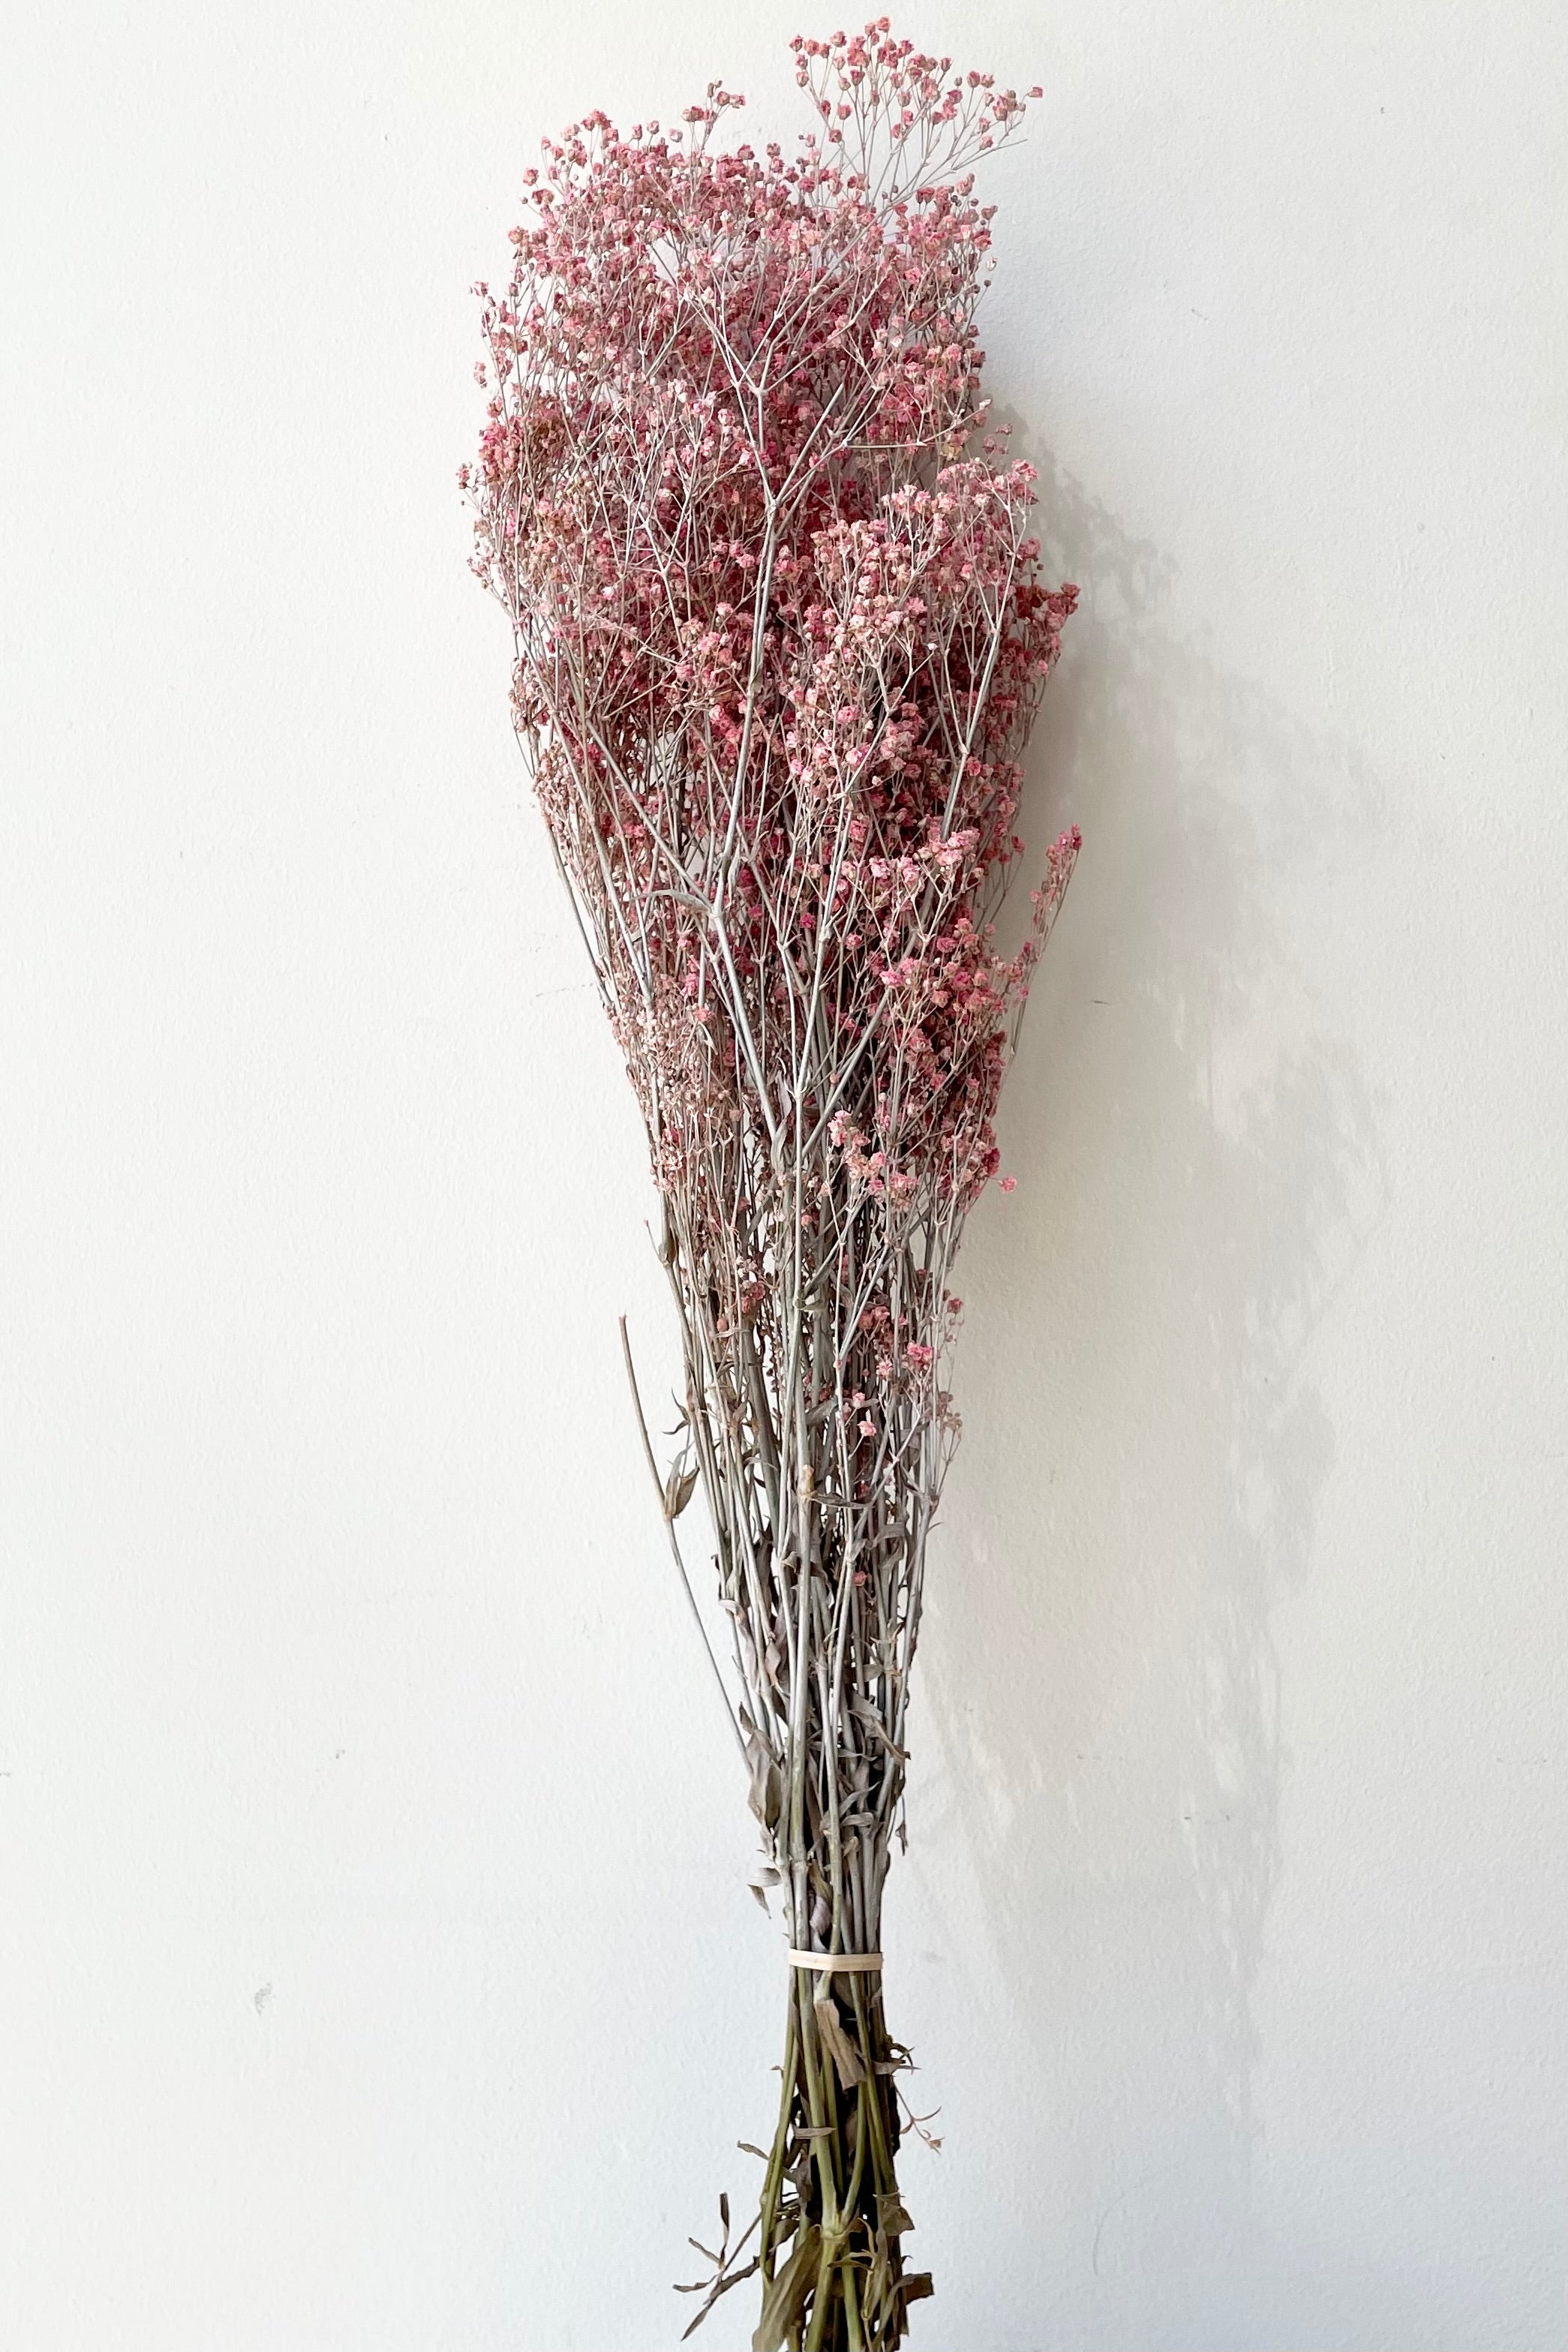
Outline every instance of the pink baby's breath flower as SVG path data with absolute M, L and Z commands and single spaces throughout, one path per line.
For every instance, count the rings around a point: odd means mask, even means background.
M 661 1496 L 671 1535 L 700 1475 L 745 1703 L 733 1720 L 793 1940 L 872 1950 L 904 1768 L 904 1704 L 925 1541 L 959 1425 L 933 1370 L 963 1308 L 946 1287 L 969 1211 L 998 1169 L 995 1114 L 1018 1015 L 1079 847 L 1075 827 L 1047 852 L 1025 946 L 1005 956 L 994 926 L 1018 857 L 1024 750 L 1078 592 L 1041 578 L 1031 468 L 1012 463 L 983 396 L 976 314 L 992 233 L 971 166 L 1016 131 L 1023 100 L 891 34 L 886 19 L 791 47 L 817 131 L 792 150 L 730 136 L 739 97 L 713 82 L 670 129 L 585 113 L 529 170 L 504 287 L 479 286 L 484 404 L 477 459 L 458 476 L 475 521 L 474 568 L 512 625 L 511 715 L 645 1126 L 683 1346 L 682 1453 Z M 861 2189 L 837 2258 L 827 2334 L 857 2309 L 867 2352 L 888 2352 L 905 2327 L 896 2243 L 894 2050 L 876 2003 L 857 2088 L 822 2150 L 805 2070 L 826 2051 L 817 1987 L 805 1983 L 775 2181 L 800 2194 L 796 2150 Z M 760 2234 L 767 2277 L 806 2209 L 780 2189 Z M 833 1819 L 865 1824 L 834 1849 Z M 868 2101 L 878 2128 L 850 2147 Z

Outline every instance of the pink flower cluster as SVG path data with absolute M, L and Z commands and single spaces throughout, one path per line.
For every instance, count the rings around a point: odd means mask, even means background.
M 794 1147 L 824 1132 L 824 1080 L 875 1148 L 897 1196 L 970 1200 L 995 1167 L 992 1125 L 1009 1012 L 1022 995 L 1032 951 L 1000 961 L 988 923 L 1015 855 L 1019 751 L 1076 592 L 1041 588 L 1026 523 L 1032 474 L 965 455 L 984 422 L 973 311 L 990 227 L 952 156 L 989 146 L 1022 109 L 984 77 L 954 78 L 879 26 L 795 48 L 835 150 L 854 132 L 855 170 L 808 137 L 799 156 L 711 149 L 708 134 L 738 100 L 715 85 L 681 126 L 620 132 L 596 113 L 547 146 L 507 292 L 483 300 L 495 392 L 470 488 L 479 514 L 479 567 L 518 625 L 515 709 L 547 815 L 585 910 L 666 1179 L 707 1150 L 709 1124 L 757 1089 Z M 1049 919 L 1077 844 L 1069 835 L 1051 854 L 1041 914 Z
M 480 289 L 491 393 L 477 464 L 461 475 L 477 511 L 477 569 L 515 624 L 514 719 L 648 1128 L 655 1171 L 721 1347 L 772 1306 L 771 1379 L 789 1346 L 785 1267 L 853 1276 L 856 1315 L 869 1294 L 898 1326 L 885 1352 L 860 1362 L 855 1316 L 831 1366 L 833 1386 L 905 1377 L 944 1336 L 942 1279 L 968 1208 L 998 1165 L 993 1123 L 1013 1024 L 1079 845 L 1075 830 L 1053 845 L 1024 948 L 999 955 L 992 923 L 1018 855 L 1019 758 L 1077 591 L 1042 585 L 1027 522 L 1033 476 L 987 427 L 974 318 L 991 235 L 966 165 L 1016 125 L 1023 101 L 891 37 L 881 19 L 860 34 L 795 44 L 798 74 L 825 127 L 792 156 L 711 138 L 742 101 L 715 83 L 679 125 L 616 128 L 596 112 L 545 145 L 504 291 Z
M 480 289 L 490 396 L 477 463 L 461 475 L 477 513 L 476 568 L 515 625 L 514 719 L 648 1128 L 677 1280 L 703 1382 L 735 1383 L 746 1428 L 767 1397 L 781 1447 L 803 1444 L 794 1404 L 866 1442 L 817 1475 L 862 1497 L 890 1470 L 931 1486 L 925 1435 L 950 1418 L 932 1370 L 951 1330 L 944 1282 L 967 1210 L 997 1167 L 994 1118 L 1013 1025 L 1079 845 L 1073 830 L 1050 849 L 1024 947 L 1000 955 L 992 925 L 1016 861 L 1020 757 L 1077 591 L 1041 583 L 1027 520 L 1034 478 L 987 425 L 974 318 L 992 233 L 966 166 L 1016 126 L 1023 101 L 891 37 L 882 19 L 858 35 L 795 43 L 797 73 L 823 124 L 793 155 L 712 139 L 742 101 L 715 83 L 679 125 L 617 128 L 595 112 L 545 146 L 504 290 Z M 905 1393 L 912 1409 L 894 1439 L 863 1402 L 879 1390 Z M 760 1356 L 761 1389 L 735 1362 L 748 1346 Z

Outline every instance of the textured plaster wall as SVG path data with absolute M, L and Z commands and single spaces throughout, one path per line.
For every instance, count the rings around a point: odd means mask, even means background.
M 755 127 L 796 121 L 790 7 L 599 0 L 17 6 L 4 74 L 4 688 L 0 696 L 0 2344 L 5 2352 L 634 2352 L 669 2342 L 721 2186 L 740 2195 L 765 2129 L 784 1984 L 775 1935 L 742 1884 L 752 1848 L 746 1811 L 642 1482 L 616 1360 L 617 1314 L 657 1381 L 672 1368 L 637 1132 L 506 731 L 505 641 L 465 572 L 453 471 L 474 429 L 469 279 L 500 264 L 521 171 L 541 132 L 598 102 L 667 114 L 715 73 L 752 97 Z M 991 1196 L 968 1250 L 962 1387 L 969 1433 L 952 1485 L 923 1655 L 910 1842 L 891 1903 L 889 1998 L 942 2135 L 907 2166 L 921 2254 L 940 2293 L 917 2316 L 919 2352 L 1554 2352 L 1563 2344 L 1564 753 L 1568 745 L 1568 21 L 1552 0 L 1051 7 L 921 1 L 908 28 L 1020 84 L 1047 85 L 1028 147 L 994 173 L 1001 262 L 987 317 L 993 391 L 1040 467 L 1044 530 L 1062 570 L 1083 585 L 1037 742 L 1035 835 L 1080 821 L 1088 845 L 1028 1024 L 1004 1131 L 1016 1194 Z M 746 2340 L 736 2305 L 710 2325 L 713 2352 Z

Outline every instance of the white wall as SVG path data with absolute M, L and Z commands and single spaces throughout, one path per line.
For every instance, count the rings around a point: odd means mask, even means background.
M 631 2352 L 670 2342 L 719 2189 L 745 2187 L 766 2130 L 784 1986 L 775 1937 L 743 1890 L 750 1816 L 677 1591 L 672 1590 L 628 1427 L 614 1318 L 623 1308 L 653 1379 L 672 1367 L 625 1084 L 582 973 L 506 726 L 506 641 L 465 573 L 454 470 L 474 431 L 472 278 L 498 268 L 538 135 L 590 104 L 667 114 L 714 73 L 751 93 L 757 126 L 798 121 L 784 44 L 796 13 L 773 0 L 20 6 L 9 12 L 4 172 L 5 637 L 0 1577 L 0 2344 L 7 2352 Z M 1030 143 L 994 173 L 1003 204 L 987 339 L 995 394 L 1046 475 L 1045 528 L 1084 585 L 1043 726 L 1035 835 L 1068 815 L 1088 846 L 1037 992 L 1005 1116 L 1011 1201 L 992 1196 L 968 1251 L 966 1435 L 936 1569 L 889 1998 L 944 2135 L 908 2162 L 920 2252 L 939 2297 L 917 2315 L 920 2352 L 1551 2352 L 1563 2344 L 1564 746 L 1568 742 L 1568 20 L 1552 0 L 1126 0 L 1125 5 L 920 2 L 905 23 L 1019 83 L 1047 86 Z M 709 2324 L 713 2352 L 749 2336 L 746 2290 Z

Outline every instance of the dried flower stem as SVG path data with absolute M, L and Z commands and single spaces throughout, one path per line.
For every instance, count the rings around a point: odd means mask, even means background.
M 944 1376 L 962 1307 L 948 1285 L 968 1210 L 995 1171 L 994 1106 L 1033 966 L 1069 879 L 1077 832 L 1052 847 L 1024 949 L 1000 956 L 992 926 L 1016 863 L 1020 756 L 1077 591 L 1038 585 L 1028 467 L 1005 465 L 981 395 L 974 314 L 991 236 L 967 166 L 1017 127 L 1022 101 L 890 37 L 881 19 L 859 35 L 795 44 L 797 74 L 823 124 L 796 156 L 716 147 L 713 129 L 741 100 L 714 85 L 678 128 L 618 131 L 597 113 L 547 145 L 504 294 L 480 289 L 491 394 L 479 465 L 462 473 L 476 510 L 476 569 L 514 623 L 513 714 L 557 858 L 646 1121 L 684 1360 L 684 1449 L 664 1479 L 637 1412 L 678 1568 L 700 1625 L 674 1526 L 700 1478 L 742 1700 L 731 1714 L 792 1947 L 832 1955 L 873 1952 L 903 1795 L 909 1697 L 929 1534 L 958 1428 Z M 897 2075 L 908 2054 L 888 2035 L 879 1976 L 791 1971 L 781 2108 L 759 2205 L 760 2352 L 889 2352 L 930 2280 L 902 2270 Z M 704 2311 L 738 2279 L 727 2210 Z

